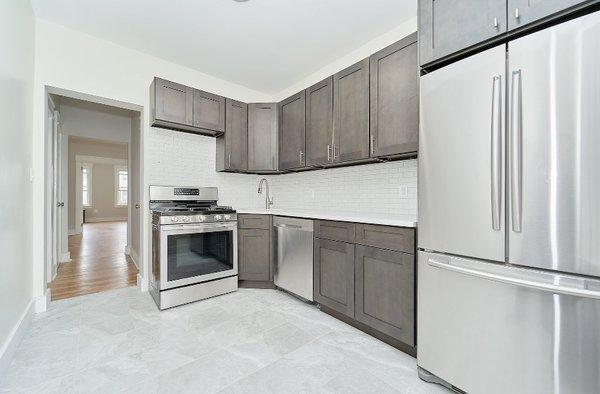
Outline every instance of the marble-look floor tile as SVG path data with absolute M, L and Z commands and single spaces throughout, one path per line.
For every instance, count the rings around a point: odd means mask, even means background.
M 48 312 L 35 316 L 7 371 L 0 379 L 0 392 L 53 393 L 87 392 L 108 393 L 230 392 L 257 393 L 301 392 L 316 393 L 380 392 L 385 393 L 430 393 L 447 392 L 445 388 L 420 381 L 417 376 L 415 359 L 320 311 L 315 307 L 279 290 L 241 289 L 236 292 L 160 312 L 150 296 L 132 287 L 50 303 Z

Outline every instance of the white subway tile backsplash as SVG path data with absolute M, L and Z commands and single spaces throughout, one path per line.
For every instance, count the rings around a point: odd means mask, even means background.
M 417 160 L 408 160 L 278 175 L 266 176 L 271 186 L 271 193 L 274 198 L 274 208 L 284 209 L 321 210 L 373 213 L 417 214 Z M 215 138 L 157 128 L 151 128 L 149 147 L 150 183 L 161 185 L 190 185 L 215 186 L 219 188 L 220 203 L 240 208 L 261 208 L 264 203 L 264 196 L 257 194 L 258 182 L 262 176 L 256 175 L 220 173 L 215 172 Z M 407 196 L 401 196 L 400 186 L 407 186 Z

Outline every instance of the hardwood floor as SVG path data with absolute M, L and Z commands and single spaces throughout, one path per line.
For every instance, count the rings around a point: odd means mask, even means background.
M 101 223 L 85 223 L 83 229 L 83 234 L 69 236 L 69 247 L 71 262 L 61 264 L 58 269 L 57 277 L 50 284 L 52 300 L 56 300 L 135 285 L 138 271 L 133 262 L 124 252 L 127 240 L 127 222 L 103 222 Z

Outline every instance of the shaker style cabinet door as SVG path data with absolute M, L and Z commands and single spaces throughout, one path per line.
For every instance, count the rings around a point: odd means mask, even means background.
M 155 87 L 155 119 L 159 121 L 168 122 L 184 125 L 192 126 L 193 120 L 193 89 L 183 85 L 157 78 L 156 77 L 154 81 Z
M 546 0 L 542 1 L 520 0 L 507 0 L 508 4 L 508 26 L 509 30 L 515 29 L 535 21 L 567 9 L 571 7 L 575 7 L 587 3 L 592 3 L 592 1 L 586 0 Z
M 314 299 L 319 303 L 336 311 L 344 314 L 350 317 L 354 318 L 354 244 L 315 238 L 314 241 Z
M 415 314 L 414 285 L 414 267 L 415 255 L 389 250 L 357 245 L 355 261 L 355 319 L 407 344 L 414 346 L 414 318 Z
M 225 98 L 221 96 L 195 89 L 193 95 L 193 126 L 199 128 L 213 131 L 219 133 L 225 132 Z
M 248 105 L 248 170 L 252 172 L 273 172 L 277 171 L 278 151 L 277 103 L 255 103 Z
M 279 154 L 280 170 L 290 170 L 302 168 L 306 166 L 305 145 L 305 91 L 301 91 L 279 103 Z
M 383 49 L 370 57 L 370 107 L 371 157 L 392 156 L 397 155 L 416 154 L 418 147 L 418 121 L 419 111 L 417 41 L 417 34 L 415 33 Z
M 492 38 L 507 31 L 506 14 L 506 0 L 478 0 L 474 1 L 456 0 L 419 0 L 419 42 L 420 64 L 424 65 Z
M 332 161 L 333 109 L 333 86 L 332 77 L 329 77 L 324 80 L 306 89 L 306 160 L 308 166 L 317 166 L 326 164 Z
M 238 170 L 242 171 L 247 170 L 247 104 L 230 99 L 226 99 L 226 110 L 227 116 L 225 134 L 225 149 L 226 153 L 225 158 L 226 162 L 225 167 L 231 170 Z
M 335 74 L 333 78 L 334 90 L 334 133 L 333 162 L 344 162 L 364 159 L 369 157 L 369 59 L 365 59 Z
M 238 256 L 239 280 L 266 281 L 271 280 L 270 264 L 271 258 L 270 230 L 256 229 L 238 229 Z

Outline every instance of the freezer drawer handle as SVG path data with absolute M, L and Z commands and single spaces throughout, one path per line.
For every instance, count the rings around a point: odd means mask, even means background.
M 497 75 L 493 77 L 492 96 L 491 136 L 491 197 L 492 219 L 492 230 L 500 230 L 502 182 L 502 111 L 501 76 Z
M 446 262 L 433 258 L 428 258 L 428 265 L 442 269 L 508 284 L 539 290 L 546 291 L 561 295 L 568 295 L 596 299 L 600 299 L 600 281 L 559 274 L 554 274 L 537 271 L 526 270 L 519 268 L 501 267 L 506 271 L 528 271 L 529 278 L 513 275 L 503 275 L 480 268 L 493 263 L 471 262 L 461 260 L 460 262 L 450 261 Z M 563 277 L 567 278 L 571 285 L 563 285 L 552 283 L 547 279 L 550 277 Z M 599 291 L 589 290 L 589 287 L 597 288 Z M 538 280 L 535 280 L 534 276 L 538 276 Z
M 522 108 L 521 99 L 522 95 L 521 70 L 512 71 L 511 90 L 511 147 L 510 151 L 511 167 L 511 208 L 512 230 L 515 232 L 521 232 L 522 226 L 521 219 L 522 221 Z

